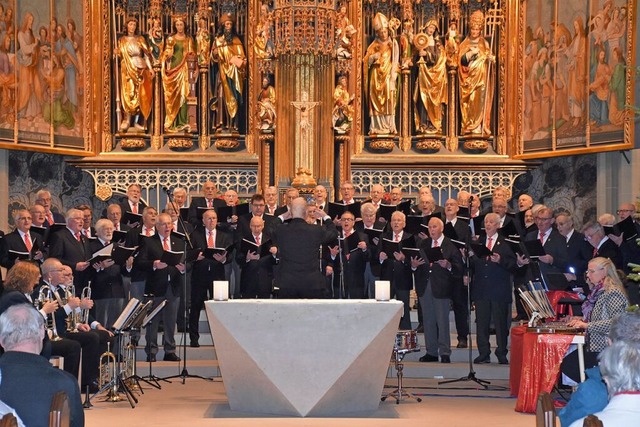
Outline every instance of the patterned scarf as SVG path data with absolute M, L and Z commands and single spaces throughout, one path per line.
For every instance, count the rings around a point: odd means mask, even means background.
M 583 317 L 583 321 L 588 322 L 590 321 L 590 317 L 595 304 L 597 300 L 604 291 L 604 283 L 602 282 L 595 286 L 595 287 L 589 294 L 586 300 L 583 302 L 582 307 Z

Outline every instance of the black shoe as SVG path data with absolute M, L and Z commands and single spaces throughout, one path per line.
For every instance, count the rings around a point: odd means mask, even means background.
M 450 356 L 448 355 L 442 355 L 441 358 L 441 363 L 451 363 Z
M 437 362 L 439 357 L 426 354 L 418 359 L 421 362 Z
M 490 358 L 489 356 L 479 356 L 474 359 L 474 363 L 479 364 L 486 364 L 491 363 Z
M 147 355 L 146 360 L 146 362 L 156 362 L 156 355 L 154 354 L 150 354 L 152 355 Z
M 195 348 L 199 348 L 200 346 L 199 342 L 197 341 L 199 340 L 191 340 L 190 343 L 190 347 Z
M 131 344 L 135 347 L 139 346 L 138 345 L 138 341 L 139 343 L 138 339 L 133 339 L 132 337 L 131 342 Z
M 492 335 L 496 335 L 496 329 L 494 328 L 490 328 L 489 330 L 489 334 Z
M 178 356 L 174 353 L 165 353 L 164 358 L 163 356 L 163 361 L 171 361 L 176 362 L 181 360 L 179 356 Z
M 459 340 L 457 345 L 456 348 L 468 348 L 468 341 L 466 339 L 462 339 L 460 340 Z
M 505 357 L 498 357 L 498 360 L 499 364 L 506 365 L 510 364 L 509 363 L 508 359 Z
M 417 332 L 415 333 L 424 333 L 424 328 L 423 324 L 419 324 L 415 331 Z

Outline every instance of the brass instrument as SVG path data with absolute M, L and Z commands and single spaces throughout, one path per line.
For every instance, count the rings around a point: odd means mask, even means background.
M 89 310 L 88 308 L 86 309 L 82 309 L 78 316 L 77 323 L 88 324 L 89 320 Z M 87 286 L 83 288 L 80 298 L 82 302 L 83 299 L 91 299 L 91 282 L 89 281 Z
M 101 390 L 106 384 L 113 384 L 108 395 L 107 400 L 114 401 L 120 400 L 118 394 L 117 369 L 117 363 L 115 355 L 110 350 L 110 343 L 108 345 L 107 351 L 101 354 L 99 366 L 98 386 Z
M 136 375 L 136 348 L 133 344 L 130 335 L 127 335 L 127 343 L 124 349 L 124 360 L 123 376 L 125 380 L 126 385 L 132 390 L 137 390 L 140 388 L 138 383 L 135 379 Z
M 53 292 L 50 287 L 45 285 L 41 287 L 37 299 L 34 303 L 39 311 L 47 303 L 53 300 L 54 298 Z M 55 316 L 55 312 L 46 315 L 46 328 L 48 336 L 51 341 L 60 341 L 61 339 L 58 334 Z
M 66 321 L 67 332 L 72 333 L 78 333 L 77 324 L 78 324 L 76 315 L 76 311 L 74 308 L 68 315 Z M 75 289 L 74 285 L 70 284 L 65 287 L 65 299 L 62 304 L 66 304 L 70 298 L 75 296 Z

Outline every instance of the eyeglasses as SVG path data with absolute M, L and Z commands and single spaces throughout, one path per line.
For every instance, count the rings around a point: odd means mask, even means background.
M 585 240 L 588 241 L 593 238 L 593 236 L 597 233 L 592 233 L 594 234 L 585 234 Z
M 634 211 L 635 210 L 627 209 L 620 209 L 616 211 L 617 214 L 626 213 L 624 212 L 629 213 L 633 213 Z
M 594 269 L 590 269 L 586 270 L 587 275 L 588 274 L 592 274 L 596 272 L 597 271 L 604 270 L 604 268 L 602 267 L 600 268 Z
M 545 221 L 553 219 L 552 217 L 536 217 L 535 220 L 538 221 Z

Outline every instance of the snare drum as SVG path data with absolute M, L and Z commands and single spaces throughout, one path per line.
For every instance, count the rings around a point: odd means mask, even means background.
M 412 330 L 401 330 L 397 332 L 394 349 L 398 353 L 404 353 L 416 351 L 419 351 L 418 344 L 418 340 L 417 336 L 416 331 Z

